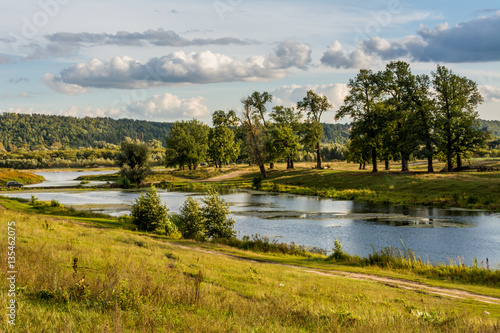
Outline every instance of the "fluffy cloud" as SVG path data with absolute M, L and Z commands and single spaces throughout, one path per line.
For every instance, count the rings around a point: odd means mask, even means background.
M 62 79 L 52 74 L 48 73 L 42 77 L 42 80 L 47 86 L 56 91 L 70 95 L 76 95 L 87 92 L 89 88 L 85 88 L 76 84 L 66 83 L 61 80 Z
M 156 95 L 146 100 L 134 102 L 126 107 L 127 111 L 131 117 L 136 118 L 147 119 L 157 121 L 172 121 L 180 119 L 184 119 L 201 118 L 210 115 L 210 111 L 206 105 L 204 104 L 205 100 L 203 97 L 196 97 L 188 99 L 182 99 L 177 96 L 167 93 L 160 95 Z
M 80 63 L 62 70 L 59 76 L 51 74 L 46 74 L 44 80 L 50 87 L 60 92 L 74 94 L 82 92 L 88 87 L 129 89 L 144 88 L 173 84 L 198 84 L 239 81 L 264 81 L 286 77 L 286 69 L 292 67 L 305 68 L 310 62 L 310 49 L 307 45 L 292 41 L 286 41 L 280 44 L 269 56 L 253 56 L 243 61 L 221 54 L 208 51 L 186 53 L 182 51 L 175 52 L 159 58 L 152 58 L 146 64 L 126 56 L 120 57 L 116 56 L 106 62 L 94 58 L 89 63 Z
M 496 86 L 486 85 L 481 85 L 483 86 L 479 86 L 479 90 L 483 97 L 486 103 L 487 102 L 500 102 L 500 87 Z
M 440 24 L 431 29 L 421 25 L 416 35 L 407 36 L 398 41 L 390 41 L 376 36 L 359 42 L 355 50 L 350 52 L 344 51 L 340 42 L 336 41 L 324 52 L 321 62 L 325 65 L 337 68 L 360 68 L 369 66 L 371 63 L 382 60 L 391 60 L 402 58 L 420 62 L 469 62 L 500 61 L 500 12 L 497 12 L 493 17 L 483 17 L 459 24 L 450 28 L 449 24 L 445 23 Z
M 311 61 L 311 49 L 308 45 L 291 40 L 287 40 L 280 43 L 276 49 L 273 54 L 268 57 L 268 61 L 272 63 L 273 67 L 280 68 L 284 68 L 295 67 L 305 69 L 307 68 Z
M 371 58 L 361 48 L 357 48 L 354 52 L 348 52 L 344 51 L 340 41 L 336 41 L 327 47 L 327 51 L 325 51 L 321 59 L 321 64 L 336 68 L 359 68 L 367 66 L 371 63 Z
M 295 85 L 283 86 L 277 89 L 272 92 L 273 98 L 273 104 L 277 105 L 294 106 L 305 97 L 308 90 L 312 90 L 327 97 L 335 110 L 342 105 L 345 97 L 348 93 L 349 89 L 346 84 L 326 84 L 324 85 Z

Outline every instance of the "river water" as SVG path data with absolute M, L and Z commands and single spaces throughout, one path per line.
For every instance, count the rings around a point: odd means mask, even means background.
M 500 214 L 460 209 L 444 209 L 425 207 L 405 207 L 390 205 L 377 205 L 360 202 L 335 200 L 285 194 L 274 194 L 252 191 L 231 191 L 221 195 L 229 205 L 232 217 L 236 221 L 235 228 L 240 238 L 245 235 L 259 235 L 275 239 L 280 242 L 317 247 L 329 250 L 333 247 L 335 237 L 341 242 L 346 252 L 365 256 L 373 252 L 372 244 L 377 250 L 388 245 L 402 248 L 402 242 L 424 260 L 446 262 L 450 259 L 461 260 L 469 266 L 475 257 L 480 262 L 489 258 L 490 266 L 500 268 Z M 65 205 L 101 211 L 116 216 L 130 213 L 130 207 L 143 190 L 72 190 L 34 191 L 9 192 L 2 195 L 19 197 L 28 199 L 34 194 L 39 200 L 48 201 L 55 199 Z M 187 197 L 192 196 L 201 202 L 203 194 L 198 193 L 174 192 L 158 189 L 159 193 L 171 212 L 177 213 Z M 49 183 L 52 175 L 44 174 Z

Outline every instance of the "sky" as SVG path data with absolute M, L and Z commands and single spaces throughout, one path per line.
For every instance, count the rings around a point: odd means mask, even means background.
M 7 112 L 142 119 L 156 121 L 169 121 L 197 119 L 211 125 L 211 114 L 217 110 L 242 112 L 241 100 L 255 91 L 267 91 L 273 95 L 273 105 L 294 106 L 311 89 L 328 97 L 334 107 L 322 116 L 322 122 L 333 123 L 335 112 L 342 104 L 348 91 L 347 82 L 362 69 L 383 70 L 389 61 L 403 60 L 409 63 L 414 74 L 431 74 L 439 64 L 476 82 L 484 99 L 478 110 L 481 119 L 500 120 L 500 2 L 493 0 L 472 1 L 328 0 L 270 0 L 262 1 L 238 0 L 140 1 L 118 0 L 22 0 L 0 2 L 0 112 Z

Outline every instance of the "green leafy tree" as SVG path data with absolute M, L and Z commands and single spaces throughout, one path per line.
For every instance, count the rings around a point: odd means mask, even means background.
M 300 148 L 299 137 L 300 123 L 301 113 L 295 112 L 294 107 L 275 106 L 272 113 L 270 115 L 273 122 L 271 127 L 267 144 L 267 149 L 273 157 L 272 159 L 277 160 L 286 158 L 287 162 L 287 169 L 294 169 L 294 159 L 297 158 L 298 152 Z
M 264 165 L 268 158 L 266 150 L 267 130 L 267 123 L 264 116 L 266 109 L 265 104 L 272 100 L 272 95 L 266 92 L 263 93 L 255 92 L 253 94 L 243 99 L 242 101 L 244 108 L 241 119 L 241 123 L 246 136 L 246 146 L 251 160 L 258 165 L 263 179 L 268 177 Z
M 208 144 L 208 134 L 210 129 L 206 124 L 194 119 L 190 121 L 179 121 L 175 122 L 169 134 L 166 138 L 166 166 L 178 166 L 183 169 L 186 164 L 190 170 L 196 170 L 198 164 L 207 158 Z
M 239 155 L 240 147 L 240 142 L 235 139 L 235 134 L 231 128 L 237 126 L 238 120 L 234 111 L 230 110 L 227 114 L 220 110 L 213 113 L 212 120 L 214 127 L 210 129 L 208 137 L 208 155 L 214 162 L 217 167 L 221 168 L 223 163 L 228 163 L 237 159 Z
M 386 112 L 388 108 L 383 102 L 383 86 L 381 82 L 382 79 L 380 73 L 373 73 L 371 70 L 361 69 L 358 75 L 354 79 L 350 79 L 348 84 L 350 91 L 344 100 L 344 105 L 340 107 L 336 114 L 335 119 L 338 120 L 350 115 L 352 122 L 352 127 L 361 139 L 351 140 L 351 146 L 354 144 L 363 144 L 369 146 L 371 152 L 372 172 L 378 172 L 378 161 L 379 153 L 382 147 L 382 130 L 387 122 L 388 117 Z M 360 147 L 360 151 L 364 151 L 365 147 Z
M 390 134 L 392 134 L 392 144 L 393 150 L 397 151 L 401 157 L 402 171 L 405 172 L 409 171 L 409 162 L 411 155 L 417 148 L 420 144 L 420 134 L 417 124 L 418 119 L 416 106 L 414 102 L 414 95 L 417 91 L 417 82 L 416 78 L 411 72 L 409 64 L 403 61 L 394 61 L 387 64 L 385 72 L 381 75 L 382 79 L 381 83 L 384 87 L 384 93 L 388 95 L 385 103 L 387 106 L 387 110 L 391 112 L 388 121 L 393 122 Z M 385 128 L 389 127 L 387 123 Z
M 137 226 L 139 230 L 151 232 L 152 231 L 162 233 L 171 234 L 176 231 L 175 225 L 170 221 L 167 206 L 162 203 L 160 195 L 157 192 L 156 188 L 152 185 L 144 196 L 142 193 L 139 198 L 137 198 L 131 210 L 131 214 L 132 222 Z
M 317 94 L 310 89 L 306 94 L 302 101 L 297 102 L 297 109 L 306 112 L 309 120 L 305 123 L 309 125 L 305 127 L 306 133 L 310 128 L 310 132 L 308 135 L 308 142 L 315 141 L 317 160 L 317 168 L 321 170 L 321 149 L 320 144 L 324 134 L 323 132 L 323 128 L 320 123 L 321 117 L 323 113 L 332 107 L 332 104 L 329 102 L 327 97 Z
M 149 164 L 150 154 L 150 149 L 147 144 L 138 140 L 133 140 L 127 137 L 120 145 L 120 150 L 115 157 L 115 159 L 120 167 L 120 174 L 131 183 L 139 186 L 143 179 L 149 174 L 151 169 Z
M 206 225 L 206 234 L 207 238 L 231 238 L 235 237 L 234 225 L 235 221 L 227 216 L 230 212 L 227 204 L 224 199 L 220 198 L 219 193 L 213 188 L 209 188 L 207 196 L 203 200 L 204 204 L 205 204 L 202 210 Z
M 432 72 L 433 82 L 433 86 L 436 93 L 435 97 L 436 107 L 436 121 L 437 125 L 436 129 L 438 149 L 446 156 L 447 164 L 447 170 L 452 172 L 453 166 L 453 158 L 455 154 L 460 164 L 463 151 L 473 149 L 484 142 L 483 130 L 479 129 L 477 106 L 484 101 L 475 82 L 465 77 L 458 76 L 448 69 L 443 66 L 438 65 L 436 71 Z
M 178 217 L 180 222 L 178 226 L 181 233 L 184 238 L 189 239 L 204 240 L 206 237 L 206 220 L 200 207 L 198 201 L 189 196 L 181 208 Z

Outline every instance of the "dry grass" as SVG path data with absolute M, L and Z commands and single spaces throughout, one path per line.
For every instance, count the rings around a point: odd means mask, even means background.
M 7 221 L 16 221 L 17 299 L 18 303 L 16 331 L 23 332 L 252 332 L 411 332 L 493 332 L 500 329 L 500 324 L 496 318 L 500 312 L 499 306 L 430 296 L 408 290 L 398 289 L 368 281 L 354 281 L 343 277 L 323 276 L 301 269 L 251 262 L 175 246 L 167 238 L 150 236 L 119 229 L 102 229 L 53 218 L 2 210 L 0 214 L 0 228 L 2 235 L 6 235 Z M 8 300 L 6 278 L 0 282 L 0 305 L 5 309 Z M 7 249 L 6 236 L 0 236 L 0 255 L 5 258 Z M 7 329 L 6 316 L 1 316 L 0 328 Z M 7 272 L 6 262 L 2 259 L 0 269 Z M 485 316 L 484 309 L 493 314 Z

